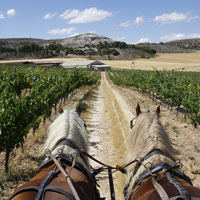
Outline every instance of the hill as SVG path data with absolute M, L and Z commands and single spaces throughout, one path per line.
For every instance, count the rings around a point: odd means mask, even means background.
M 200 50 L 200 38 L 196 38 L 194 39 L 188 39 L 178 40 L 167 42 L 165 43 L 161 42 L 157 44 L 156 43 L 152 43 L 138 44 L 138 46 L 143 46 L 141 47 L 147 46 L 151 48 L 156 50 L 157 53 L 182 53 L 194 51 Z
M 47 40 L 31 38 L 14 38 L 0 39 L 0 59 L 9 59 L 32 58 L 39 58 L 62 57 L 85 57 L 93 59 L 122 59 L 145 58 L 150 58 L 155 56 L 156 52 L 163 53 L 181 53 L 199 49 L 200 47 L 200 39 L 194 39 L 182 40 L 165 43 L 158 43 L 160 44 L 152 43 L 137 44 L 135 45 L 127 44 L 124 42 L 115 41 L 107 37 L 98 35 L 93 33 L 88 33 L 62 39 L 57 39 Z
M 92 33 L 85 33 L 87 34 L 83 34 L 72 37 L 67 38 L 63 39 L 60 39 L 56 40 L 56 42 L 63 45 L 63 46 L 76 47 L 85 47 L 85 45 L 95 45 L 95 46 L 101 42 L 102 43 L 106 42 L 110 43 L 115 41 L 111 39 L 104 36 L 102 36 Z
M 115 41 L 109 38 L 92 33 L 87 33 L 63 39 L 46 40 L 29 38 L 22 38 L 0 39 L 0 59 L 9 59 L 32 58 L 39 58 L 62 57 L 73 57 L 80 56 L 89 58 L 94 59 L 132 59 L 133 57 L 138 58 L 142 57 L 145 58 L 149 58 L 155 56 L 156 51 L 151 49 L 148 47 L 137 47 L 134 45 L 129 45 L 124 42 Z
M 49 45 L 55 43 L 57 43 L 62 45 L 65 47 L 83 47 L 86 45 L 96 45 L 100 42 L 107 42 L 109 43 L 114 41 L 104 36 L 100 36 L 96 34 L 90 33 L 85 33 L 87 34 L 83 34 L 72 37 L 61 39 L 55 39 L 47 40 L 31 38 L 12 38 L 0 39 L 0 45 L 4 45 L 11 48 L 15 47 L 17 48 L 21 47 L 24 43 L 34 43 L 41 46 Z
M 185 49 L 187 49 L 200 50 L 200 38 L 197 38 L 193 39 L 189 39 L 179 40 L 168 42 L 169 45 L 175 46 Z

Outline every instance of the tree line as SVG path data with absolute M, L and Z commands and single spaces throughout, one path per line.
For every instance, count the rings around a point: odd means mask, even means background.
M 88 44 L 81 48 L 71 47 L 66 47 L 61 44 L 54 42 L 48 45 L 43 46 L 33 42 L 29 42 L 23 43 L 18 47 L 10 47 L 5 43 L 0 43 L 0 59 L 3 59 L 7 57 L 12 57 L 16 58 L 29 57 L 46 58 L 50 57 L 65 56 L 70 54 L 74 55 L 87 56 L 91 56 L 100 55 L 98 56 L 106 55 L 110 56 L 111 55 L 116 56 L 120 55 L 120 50 L 125 49 L 136 49 L 149 54 L 154 55 L 156 54 L 156 50 L 153 49 L 149 47 L 140 47 L 135 45 L 131 45 L 127 44 L 124 42 L 117 41 L 111 42 L 103 41 L 105 42 L 99 42 L 97 45 L 93 44 L 90 45 Z

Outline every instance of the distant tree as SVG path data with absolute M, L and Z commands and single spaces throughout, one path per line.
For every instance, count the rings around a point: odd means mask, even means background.
M 125 42 L 115 41 L 116 42 L 112 42 L 112 47 L 117 48 L 124 49 L 128 48 L 128 46 Z

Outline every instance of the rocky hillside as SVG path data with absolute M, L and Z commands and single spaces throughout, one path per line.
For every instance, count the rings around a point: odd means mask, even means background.
M 87 34 L 83 34 L 72 37 L 67 38 L 63 39 L 60 39 L 56 40 L 56 42 L 62 44 L 63 46 L 74 47 L 83 47 L 87 45 L 95 45 L 95 46 L 101 42 L 102 43 L 106 42 L 105 41 L 109 43 L 113 42 L 115 41 L 111 39 L 104 36 L 100 36 L 96 34 L 92 33 L 85 33 Z
M 147 46 L 151 48 L 156 50 L 157 53 L 183 53 L 193 51 L 200 50 L 200 38 L 195 38 L 197 39 L 188 39 L 172 41 L 166 43 L 160 42 L 159 44 L 153 43 L 138 44 L 137 46 L 138 46 L 142 47 Z
M 18 48 L 24 44 L 25 43 L 34 43 L 41 46 L 49 45 L 55 43 L 57 43 L 62 45 L 65 47 L 83 47 L 86 45 L 96 45 L 101 42 L 104 43 L 105 41 L 109 43 L 113 42 L 113 40 L 104 36 L 100 36 L 96 34 L 92 33 L 85 33 L 87 34 L 83 34 L 72 37 L 67 38 L 63 39 L 56 39 L 48 40 L 29 38 L 14 38 L 0 39 L 0 46 L 3 45 L 7 47 L 14 48 Z
M 179 40 L 173 41 L 166 43 L 172 46 L 176 46 L 184 49 L 189 49 L 200 50 L 200 38 L 197 38 L 193 39 L 189 39 Z
M 0 39 L 0 59 L 8 59 L 31 58 L 37 58 L 60 57 L 69 57 L 80 56 L 89 58 L 94 59 L 121 59 L 146 58 L 154 57 L 158 52 L 165 53 L 181 53 L 200 49 L 200 39 L 194 39 L 182 40 L 165 43 L 150 43 L 131 45 L 124 42 L 115 41 L 109 38 L 92 33 L 88 33 L 62 39 L 47 40 L 28 38 L 22 38 Z
M 28 38 L 0 39 L 0 59 L 8 59 L 31 58 L 37 58 L 60 57 L 69 57 L 80 56 L 89 58 L 94 59 L 129 59 L 142 57 L 147 58 L 155 56 L 156 51 L 148 47 L 138 47 L 134 45 L 129 45 L 124 42 L 115 41 L 109 38 L 92 33 L 83 34 L 63 39 L 49 40 L 36 39 Z

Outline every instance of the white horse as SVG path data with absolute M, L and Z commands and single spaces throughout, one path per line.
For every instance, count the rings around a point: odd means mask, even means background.
M 87 200 L 95 200 L 100 198 L 99 194 L 96 188 L 96 184 L 94 176 L 90 173 L 90 166 L 87 158 L 81 152 L 88 152 L 88 138 L 84 121 L 79 115 L 75 109 L 68 109 L 63 111 L 63 113 L 57 117 L 53 123 L 51 124 L 47 133 L 47 138 L 42 150 L 41 155 L 43 156 L 48 149 L 48 154 L 50 157 L 46 158 L 39 170 L 39 171 L 30 181 L 19 188 L 15 192 L 8 200 L 47 200 L 45 199 L 52 200 L 56 199 L 59 200 L 66 200 L 64 199 L 78 200 L 82 199 Z
M 45 153 L 46 148 L 47 149 L 51 151 L 53 155 L 58 154 L 56 153 L 61 152 L 68 155 L 73 155 L 71 154 L 76 153 L 78 156 L 77 160 L 90 172 L 90 168 L 89 164 L 88 159 L 87 157 L 80 157 L 79 152 L 81 150 L 85 150 L 83 151 L 88 152 L 88 137 L 85 126 L 85 122 L 83 120 L 76 111 L 76 109 L 66 109 L 68 110 L 64 110 L 62 114 L 57 117 L 56 119 L 50 126 L 47 133 L 47 139 L 42 149 L 41 155 L 42 157 Z M 73 145 L 66 145 L 65 143 L 61 144 L 66 139 Z
M 141 112 L 139 103 L 136 108 L 136 115 L 138 116 L 131 121 L 131 130 L 129 139 L 129 143 L 127 147 L 127 163 L 132 163 L 127 169 L 127 175 L 124 192 L 125 198 L 127 200 L 194 200 L 200 200 L 200 189 L 193 187 L 189 177 L 186 176 L 179 167 L 177 160 L 177 154 L 173 147 L 169 137 L 166 132 L 159 119 L 160 107 L 157 108 L 156 112 Z

